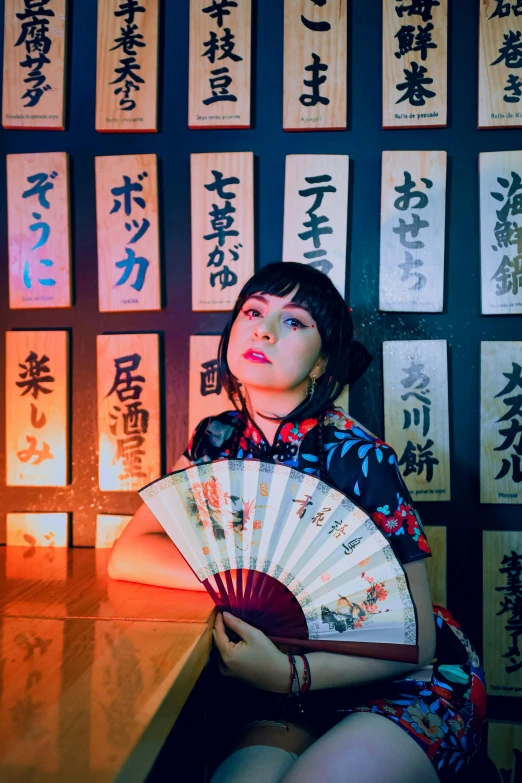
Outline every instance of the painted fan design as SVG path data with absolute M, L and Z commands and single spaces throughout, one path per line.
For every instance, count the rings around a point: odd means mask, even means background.
M 140 495 L 208 591 L 219 609 L 228 611 L 263 631 L 275 644 L 412 663 L 418 663 L 416 612 L 405 572 L 385 537 L 368 515 L 342 493 L 319 479 L 283 465 L 261 460 L 232 460 L 220 459 L 171 473 L 139 490 Z M 228 637 L 235 641 L 234 632 L 227 628 Z

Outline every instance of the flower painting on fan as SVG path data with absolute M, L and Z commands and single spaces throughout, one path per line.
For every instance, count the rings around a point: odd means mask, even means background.
M 220 482 L 213 476 L 209 481 L 196 483 L 188 490 L 186 500 L 187 506 L 195 518 L 196 525 L 200 527 L 211 528 L 216 541 L 221 541 L 225 539 L 227 531 L 233 531 L 242 541 L 242 534 L 252 519 L 252 515 L 255 508 L 255 499 L 245 501 L 240 497 L 224 491 Z M 256 525 L 255 529 L 260 529 Z
M 326 605 L 321 606 L 321 618 L 323 623 L 327 623 L 330 629 L 342 633 L 350 629 L 362 628 L 364 623 L 374 615 L 389 611 L 389 609 L 379 609 L 379 602 L 385 600 L 388 596 L 384 582 L 375 582 L 374 578 L 362 572 L 361 576 L 371 585 L 366 589 L 366 598 L 360 602 L 352 602 L 346 597 L 340 595 L 336 605 L 335 611 L 330 610 Z

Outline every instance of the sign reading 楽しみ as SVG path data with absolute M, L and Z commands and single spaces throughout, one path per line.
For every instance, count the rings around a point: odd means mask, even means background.
M 96 96 L 96 130 L 118 132 L 153 132 L 157 130 L 158 33 L 158 0 L 98 0 L 97 63 Z
M 448 0 L 383 0 L 383 128 L 445 127 L 447 122 L 447 26 Z
M 8 486 L 65 486 L 68 482 L 68 333 L 64 331 L 16 331 L 6 333 L 6 482 Z
M 7 129 L 43 129 L 64 130 L 65 102 L 65 75 L 66 19 L 67 0 L 5 0 L 4 29 L 4 55 L 2 125 Z
M 9 305 L 12 309 L 66 307 L 71 306 L 70 259 L 70 238 L 68 160 L 67 152 L 16 154 L 7 155 L 8 223 L 9 269 Z
M 155 154 L 142 155 L 106 156 L 95 158 L 96 170 L 96 196 L 99 290 L 99 308 L 101 312 L 133 310 L 137 311 L 160 310 L 160 274 L 157 173 L 157 159 Z
M 319 130 L 346 129 L 347 78 L 347 0 L 287 0 L 284 4 L 284 78 L 283 101 L 283 130 L 301 130 L 308 131 Z
M 160 475 L 159 346 L 158 336 L 154 334 L 120 334 L 116 335 L 101 335 L 97 337 L 98 377 L 99 484 L 101 490 L 130 491 L 140 488 Z
M 482 0 L 479 4 L 480 22 L 479 49 L 479 113 L 478 124 L 479 128 L 507 127 L 512 128 L 522 127 L 522 30 L 522 0 Z
M 189 89 L 189 128 L 250 128 L 251 0 L 190 0 Z
M 522 151 L 480 153 L 480 201 L 482 314 L 522 314 Z
M 480 471 L 481 503 L 522 504 L 522 470 L 520 449 L 522 428 L 522 341 L 484 341 L 481 345 L 481 466 Z
M 447 347 L 446 340 L 415 340 L 411 341 L 384 341 L 383 347 L 385 438 L 397 452 L 399 468 L 413 500 L 445 501 L 450 500 L 450 476 Z
M 345 155 L 287 155 L 286 160 L 283 253 L 283 261 L 296 261 L 311 265 L 329 276 L 339 292 L 344 298 L 346 271 L 346 241 L 347 237 L 349 158 Z
M 441 312 L 443 307 L 446 173 L 446 151 L 384 151 L 382 158 L 381 224 L 379 309 L 387 311 Z
M 192 310 L 197 311 L 224 311 L 233 309 L 239 291 L 254 271 L 253 152 L 235 153 L 211 153 L 191 154 L 191 219 L 192 241 Z

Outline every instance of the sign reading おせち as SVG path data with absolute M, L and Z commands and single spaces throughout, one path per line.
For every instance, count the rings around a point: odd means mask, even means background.
M 211 153 L 191 154 L 191 219 L 192 241 L 192 310 L 197 311 L 221 311 L 232 310 L 240 290 L 254 270 L 253 152 L 235 153 Z
M 190 0 L 189 97 L 189 128 L 250 128 L 251 18 L 251 0 L 225 0 L 219 3 L 208 0 Z
M 384 404 L 385 416 L 385 439 L 397 452 L 399 468 L 413 500 L 446 501 L 451 499 L 450 486 L 449 425 L 448 402 L 447 349 L 446 340 L 416 340 L 412 341 L 384 341 L 383 346 Z
M 447 122 L 447 28 L 448 0 L 383 0 L 383 128 L 400 128 L 445 127 Z
M 118 132 L 153 132 L 157 130 L 158 29 L 158 0 L 98 0 L 96 115 L 96 130 Z
M 64 130 L 65 102 L 64 98 L 65 88 L 66 12 L 67 0 L 5 0 L 4 29 L 4 55 L 2 125 L 7 129 L 45 129 Z
M 446 151 L 384 151 L 382 157 L 381 220 L 379 309 L 384 311 L 441 312 L 443 307 L 445 225 Z
M 71 306 L 69 189 L 68 176 L 68 155 L 64 152 L 53 153 L 17 154 L 7 155 L 9 278 L 9 305 L 12 309 L 66 307 Z
M 522 533 L 513 531 L 494 531 L 484 530 L 483 535 L 483 552 L 488 554 L 483 559 L 483 662 L 486 678 L 488 695 L 519 697 L 522 693 L 522 649 L 520 643 L 520 597 L 522 590 Z
M 518 504 L 522 503 L 522 468 L 520 451 L 522 427 L 522 341 L 484 341 L 481 345 L 481 422 L 480 499 L 482 503 Z
M 96 196 L 99 290 L 99 308 L 101 312 L 133 310 L 132 311 L 160 310 L 160 270 L 157 175 L 157 159 L 155 154 L 141 155 L 110 156 L 96 157 Z
M 513 128 L 522 127 L 522 30 L 522 3 L 518 0 L 483 0 L 479 3 L 480 15 L 479 58 L 479 109 L 478 128 L 508 127 Z
M 65 486 L 68 482 L 68 333 L 64 331 L 15 331 L 6 333 L 6 482 L 8 486 Z
M 482 314 L 522 314 L 522 151 L 506 151 L 504 152 L 481 153 L 479 157 L 480 175 L 480 201 Z
M 346 273 L 346 241 L 347 237 L 349 158 L 345 155 L 288 155 L 286 159 L 283 261 L 297 261 L 311 265 L 329 276 L 339 292 L 344 298 Z
M 346 129 L 347 73 L 347 0 L 284 0 L 284 78 L 283 101 L 283 130 L 300 130 L 304 131 Z
M 160 475 L 159 366 L 159 340 L 156 334 L 122 334 L 118 335 L 101 335 L 97 337 L 99 460 L 99 485 L 101 490 L 130 491 L 140 488 Z

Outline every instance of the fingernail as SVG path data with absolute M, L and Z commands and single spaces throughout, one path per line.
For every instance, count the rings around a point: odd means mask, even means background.
M 227 619 L 231 617 L 232 616 L 229 612 L 225 611 L 224 610 L 223 615 L 228 618 Z

